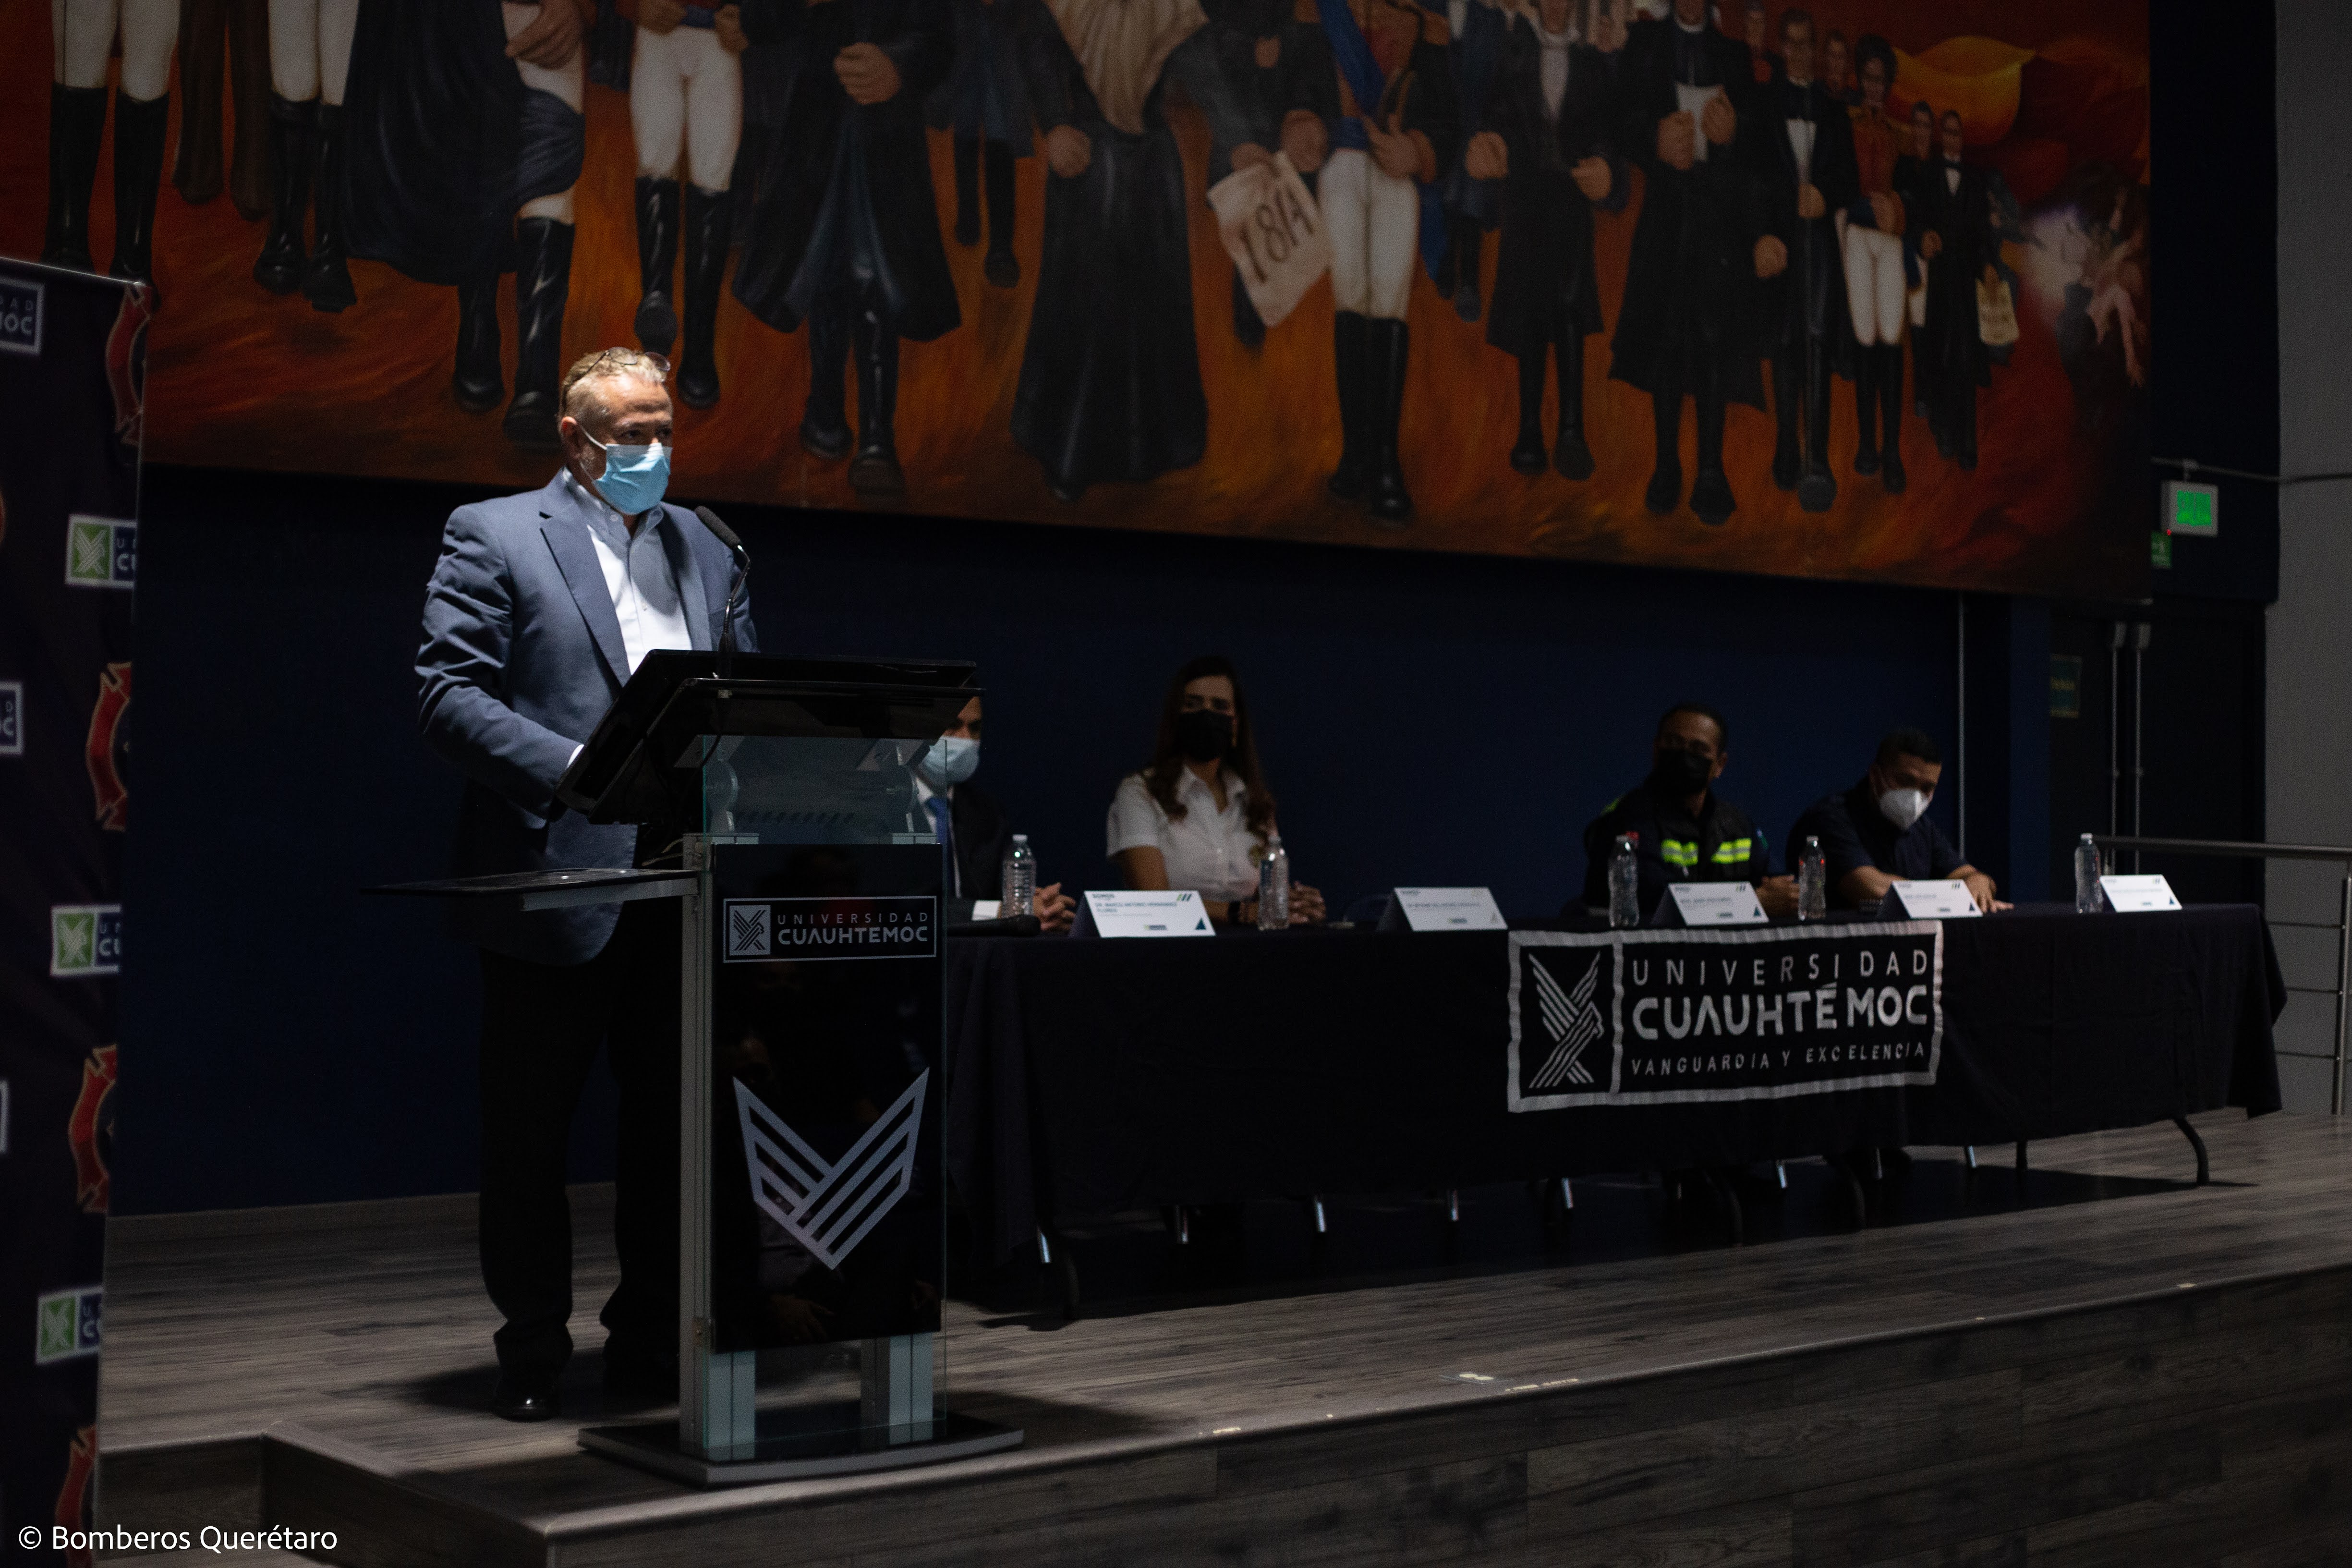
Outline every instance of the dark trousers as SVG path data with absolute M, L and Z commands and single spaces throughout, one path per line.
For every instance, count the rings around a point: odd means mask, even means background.
M 622 1280 L 600 1314 L 612 1343 L 635 1357 L 659 1354 L 674 1346 L 677 1311 L 680 936 L 677 904 L 657 900 L 625 904 L 609 944 L 585 965 L 549 967 L 485 952 L 480 1081 L 483 1137 L 478 1246 L 485 1287 L 505 1321 L 494 1337 L 501 1370 L 525 1377 L 553 1377 L 571 1354 L 571 1228 L 565 1182 L 568 1137 L 581 1093 L 601 1046 L 619 1091 L 615 1230 Z
M 184 200 L 198 205 L 214 198 L 223 189 L 223 68 L 226 57 L 235 143 L 227 184 L 234 205 L 247 221 L 268 216 L 272 206 L 267 139 L 270 86 L 267 0 L 181 0 L 178 44 L 181 124 L 173 181 Z

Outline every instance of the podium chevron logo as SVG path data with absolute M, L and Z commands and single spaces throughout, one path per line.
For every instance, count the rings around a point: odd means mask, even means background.
M 1556 976 L 1540 960 L 1530 955 L 1529 963 L 1536 978 L 1539 1012 L 1546 1031 L 1554 1043 L 1554 1049 L 1529 1083 L 1536 1089 L 1554 1088 L 1563 1080 L 1585 1086 L 1594 1080 L 1580 1060 L 1583 1051 L 1604 1035 L 1607 1027 L 1593 999 L 1601 956 L 1597 953 L 1571 991 L 1563 989 Z
M 754 1202 L 825 1268 L 835 1268 L 909 1190 L 916 1147 L 929 1073 L 927 1068 L 837 1162 L 827 1163 L 738 1079 L 733 1085 Z

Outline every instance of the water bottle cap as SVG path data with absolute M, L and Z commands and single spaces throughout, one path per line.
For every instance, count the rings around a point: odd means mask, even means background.
M 1282 842 L 1281 836 L 1277 833 L 1273 833 L 1268 836 L 1267 843 L 1269 847 L 1279 847 Z
M 1817 836 L 1807 836 L 1806 844 L 1808 848 L 1819 848 L 1819 839 Z
M 1017 845 L 1025 845 L 1029 842 L 1027 834 L 1016 833 L 1012 836 L 1012 842 Z
M 2091 833 L 2086 832 L 2081 835 L 2081 842 L 2087 844 L 2095 844 L 2095 836 Z

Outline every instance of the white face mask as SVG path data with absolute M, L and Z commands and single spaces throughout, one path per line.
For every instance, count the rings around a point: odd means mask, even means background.
M 1932 795 L 1913 788 L 1885 790 L 1877 798 L 1877 803 L 1884 816 L 1900 829 L 1906 830 L 1916 822 L 1926 810 Z
M 976 772 L 979 757 L 979 742 L 964 737 L 944 736 L 936 742 L 914 765 L 916 771 L 934 790 L 944 791 L 969 779 Z

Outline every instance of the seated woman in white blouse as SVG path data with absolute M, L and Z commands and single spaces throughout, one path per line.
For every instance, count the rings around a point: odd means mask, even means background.
M 1247 706 L 1228 660 L 1213 656 L 1194 659 L 1179 671 L 1166 694 L 1151 766 L 1121 781 L 1108 814 L 1108 850 L 1132 889 L 1192 889 L 1202 893 L 1213 920 L 1255 923 L 1259 860 L 1276 827 L 1274 797 L 1264 784 Z M 1318 923 L 1324 918 L 1324 901 L 1316 889 L 1294 882 L 1290 893 L 1290 923 Z

